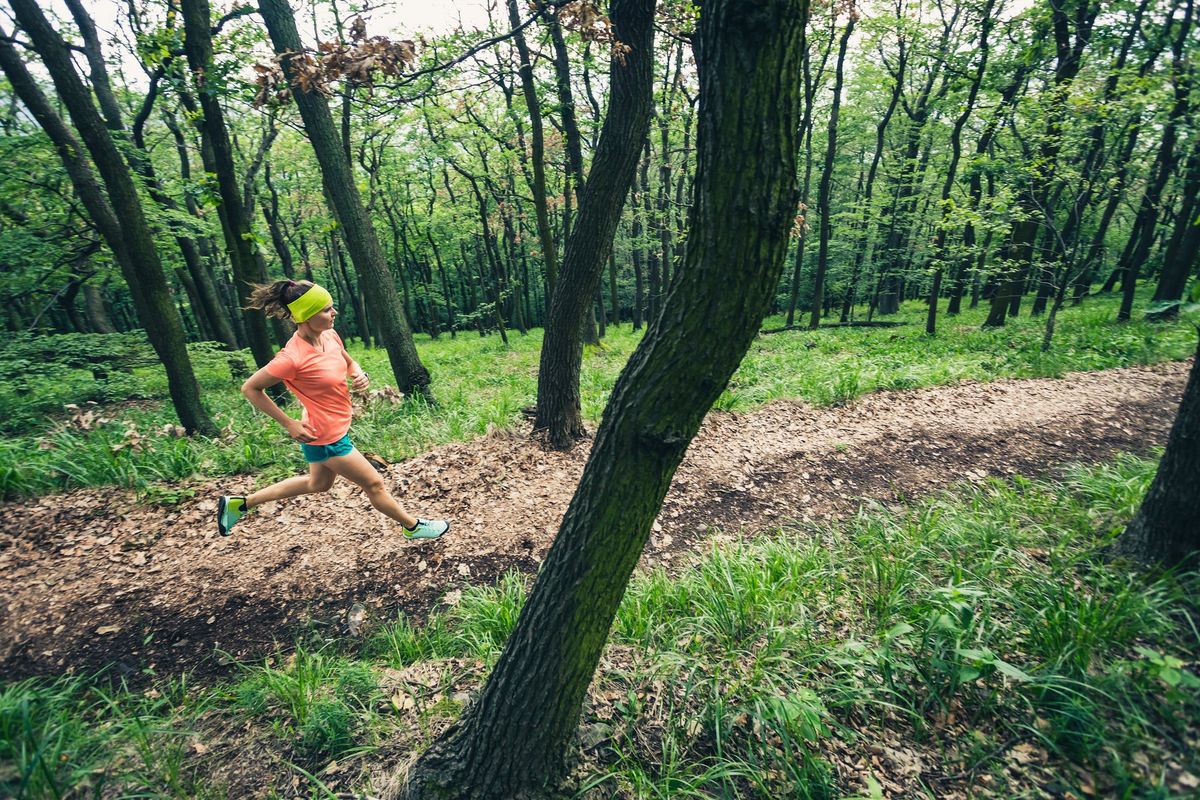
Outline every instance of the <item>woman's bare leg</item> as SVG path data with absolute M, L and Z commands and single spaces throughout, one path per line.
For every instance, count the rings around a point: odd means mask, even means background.
M 327 462 L 309 463 L 309 474 L 299 475 L 273 484 L 247 496 L 245 502 L 245 508 L 248 509 L 264 503 L 311 493 L 321 493 L 329 490 L 336 478 L 335 472 L 326 466 Z
M 332 457 L 323 462 L 332 472 L 351 481 L 362 488 L 374 508 L 392 519 L 401 523 L 405 528 L 412 529 L 418 524 L 417 518 L 407 512 L 387 490 L 381 477 L 360 452 L 356 449 L 344 456 Z

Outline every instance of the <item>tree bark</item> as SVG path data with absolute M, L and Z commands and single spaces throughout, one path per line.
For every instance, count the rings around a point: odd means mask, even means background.
M 350 167 L 344 156 L 328 105 L 319 92 L 306 92 L 295 86 L 292 91 L 321 169 L 322 177 L 357 273 L 370 317 L 379 327 L 398 386 L 406 395 L 419 394 L 432 401 L 429 373 L 420 361 L 409 325 L 403 314 L 393 280 L 385 262 L 376 232 L 363 204 Z M 286 0 L 260 0 L 259 7 L 287 80 L 294 85 L 291 61 L 303 48 L 291 9 Z
M 431 798 L 527 798 L 557 796 L 584 697 L 600 657 L 613 618 L 674 473 L 703 418 L 753 341 L 779 281 L 796 204 L 797 111 L 800 105 L 799 40 L 807 11 L 803 0 L 706 1 L 701 14 L 697 57 L 702 99 L 699 115 L 698 169 L 683 270 L 673 285 L 664 309 L 617 382 L 589 461 L 555 542 L 504 652 L 474 705 L 410 768 L 402 795 L 407 800 Z
M 100 288 L 93 283 L 87 282 L 82 287 L 85 300 L 85 312 L 91 326 L 97 333 L 117 333 L 105 306 L 105 302 Z
M 217 436 L 218 430 L 204 409 L 186 346 L 182 320 L 172 301 L 164 271 L 131 174 L 93 102 L 92 97 L 75 72 L 69 48 L 46 19 L 35 0 L 15 0 L 10 4 L 20 25 L 28 35 L 45 66 L 107 189 L 108 203 L 90 202 L 89 213 L 106 219 L 102 222 L 93 217 L 109 244 L 129 286 L 140 322 L 166 371 L 170 396 L 182 424 L 189 433 Z M 95 199 L 100 190 L 82 155 L 82 149 L 38 89 L 30 98 L 40 97 L 43 108 L 38 120 L 49 133 L 74 181 Z M 6 42 L 0 48 L 4 55 L 4 72 L 37 88 L 12 46 Z
M 651 73 L 653 57 L 653 0 L 621 0 L 613 4 L 610 15 L 622 42 L 633 49 L 627 53 L 614 55 L 611 63 L 609 108 L 595 154 L 591 174 L 580 199 L 578 219 L 567 243 L 559 283 L 550 301 L 540 359 L 535 429 L 547 429 L 553 446 L 564 450 L 585 433 L 582 419 L 579 385 L 583 341 L 581 329 L 611 249 L 616 227 L 637 166 L 638 154 L 649 130 L 651 107 Z
M 1200 348 L 1190 371 L 1188 381 L 1157 472 L 1137 513 L 1124 532 L 1114 543 L 1114 552 L 1144 563 L 1173 567 L 1183 565 L 1194 559 L 1200 547 L 1200 454 Z

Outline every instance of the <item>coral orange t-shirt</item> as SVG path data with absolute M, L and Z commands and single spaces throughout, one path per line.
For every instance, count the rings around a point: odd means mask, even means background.
M 288 389 L 298 398 L 303 408 L 301 419 L 315 435 L 312 445 L 326 445 L 338 441 L 348 432 L 351 422 L 352 406 L 346 379 L 349 372 L 344 345 L 336 332 L 331 329 L 322 333 L 319 341 L 323 350 L 318 349 L 296 333 L 265 368 L 270 374 L 283 380 Z

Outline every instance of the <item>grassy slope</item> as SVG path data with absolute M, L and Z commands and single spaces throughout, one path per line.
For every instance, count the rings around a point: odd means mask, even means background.
M 1022 317 L 1000 330 L 982 331 L 983 308 L 943 320 L 940 334 L 932 338 L 923 335 L 923 303 L 908 303 L 897 318 L 910 324 L 894 329 L 825 329 L 814 332 L 795 331 L 759 337 L 716 407 L 743 411 L 777 398 L 800 398 L 819 404 L 843 402 L 879 388 L 909 388 L 999 377 L 1047 376 L 1183 358 L 1194 352 L 1194 330 L 1187 324 L 1113 323 L 1119 297 L 1090 299 L 1087 305 L 1062 312 L 1052 352 L 1039 352 L 1043 320 Z M 152 500 L 172 500 L 190 489 L 163 483 L 253 471 L 266 483 L 303 468 L 297 449 L 268 418 L 253 411 L 240 395 L 221 354 L 201 359 L 200 377 L 206 402 L 220 425 L 231 432 L 224 440 L 173 438 L 163 427 L 177 422 L 168 404 L 153 402 L 99 410 L 111 420 L 85 431 L 65 418 L 25 434 L 0 438 L 0 497 L 35 495 L 78 486 L 117 485 L 144 490 Z M 433 374 L 438 407 L 377 401 L 355 424 L 354 437 L 359 448 L 395 462 L 445 442 L 469 440 L 493 428 L 524 425 L 521 409 L 534 403 L 540 329 L 525 337 L 513 334 L 506 350 L 495 336 L 483 339 L 467 331 L 454 340 L 418 338 L 420 354 Z M 640 338 L 626 325 L 610 331 L 603 348 L 589 348 L 581 381 L 585 416 L 594 421 L 600 416 L 615 378 Z M 351 348 L 380 386 L 390 381 L 386 353 Z M 144 396 L 163 397 L 167 393 L 161 372 L 141 369 L 136 376 Z M 59 387 L 39 387 L 41 404 Z M 781 319 L 769 319 L 765 329 L 781 324 Z M 65 393 L 56 402 L 78 401 Z
M 575 773 L 587 797 L 831 797 L 870 793 L 873 780 L 900 796 L 939 796 L 971 789 L 979 796 L 1006 798 L 1072 792 L 1074 796 L 1157 798 L 1192 796 L 1199 771 L 1200 681 L 1194 675 L 1200 640 L 1195 624 L 1200 576 L 1140 576 L 1102 559 L 1102 546 L 1133 512 L 1155 469 L 1152 462 L 1123 458 L 1107 466 L 1074 470 L 1058 482 L 988 481 L 893 511 L 866 508 L 857 518 L 826 528 L 786 529 L 745 542 L 716 535 L 712 549 L 675 577 L 659 570 L 637 576 L 622 606 L 583 723 L 587 754 Z M 368 620 L 365 637 L 331 640 L 315 628 L 293 651 L 244 668 L 237 682 L 198 688 L 179 678 L 136 693 L 81 677 L 21 682 L 0 689 L 0 794 L 45 799 L 87 787 L 154 797 L 239 797 L 273 788 L 281 796 L 333 797 L 333 791 L 377 794 L 390 766 L 426 743 L 457 713 L 493 663 L 524 602 L 525 583 L 512 574 L 497 586 L 456 590 L 426 623 Z

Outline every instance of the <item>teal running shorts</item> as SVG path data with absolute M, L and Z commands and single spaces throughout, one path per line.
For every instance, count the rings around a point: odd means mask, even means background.
M 344 456 L 350 453 L 354 448 L 348 433 L 340 439 L 332 443 L 324 445 L 312 445 L 302 442 L 301 447 L 304 459 L 309 463 L 317 463 L 325 461 L 332 457 Z

